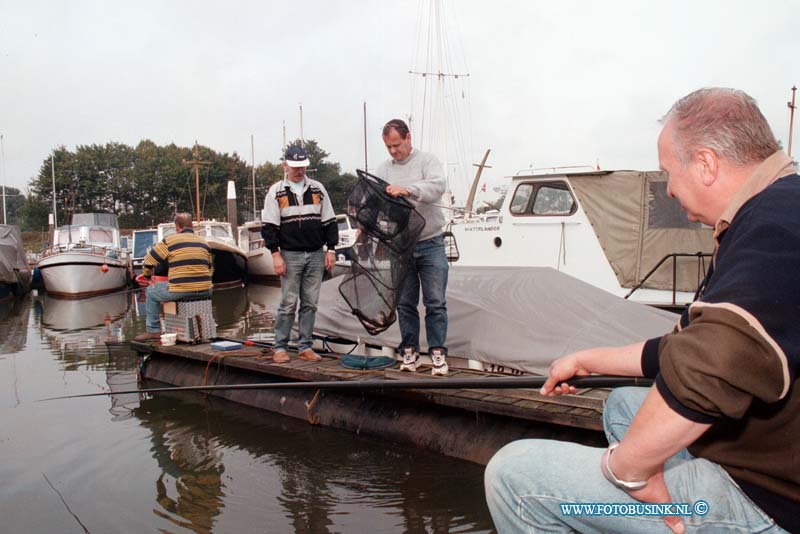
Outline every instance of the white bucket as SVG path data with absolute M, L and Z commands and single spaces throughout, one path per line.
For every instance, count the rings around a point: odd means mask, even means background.
M 162 346 L 170 346 L 176 344 L 177 337 L 177 333 L 167 333 L 161 335 L 160 338 Z

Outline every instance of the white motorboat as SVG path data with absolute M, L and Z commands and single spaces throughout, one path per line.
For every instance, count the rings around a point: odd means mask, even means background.
M 244 251 L 247 256 L 247 271 L 248 279 L 259 282 L 272 281 L 280 279 L 275 273 L 271 253 L 264 245 L 264 241 L 261 235 L 261 230 L 263 223 L 260 221 L 249 221 L 239 227 L 239 247 Z
M 77 298 L 102 294 L 115 291 L 125 287 L 129 279 L 129 256 L 120 246 L 120 235 L 116 215 L 104 213 L 73 214 L 71 225 L 62 226 L 55 232 L 52 245 L 42 253 L 37 265 L 42 276 L 45 288 L 50 295 L 71 298 Z
M 264 245 L 264 241 L 261 235 L 261 229 L 264 224 L 260 221 L 249 221 L 239 228 L 239 246 L 247 255 L 248 279 L 263 282 L 278 281 L 280 277 L 275 274 L 271 253 Z M 336 221 L 339 232 L 339 239 L 335 251 L 338 266 L 349 266 L 350 250 L 356 241 L 359 231 L 353 227 L 346 215 L 336 215 Z
M 451 254 L 454 269 L 465 266 L 523 267 L 550 267 L 621 297 L 662 307 L 680 307 L 691 301 L 708 265 L 713 247 L 712 228 L 688 220 L 679 203 L 667 195 L 667 176 L 661 172 L 623 171 L 595 171 L 591 172 L 514 176 L 499 215 L 469 218 L 448 225 L 447 230 L 452 233 L 457 253 Z

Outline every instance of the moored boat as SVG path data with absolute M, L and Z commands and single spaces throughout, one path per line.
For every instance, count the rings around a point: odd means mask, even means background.
M 667 176 L 661 172 L 623 171 L 595 171 L 574 173 L 514 175 L 499 215 L 495 218 L 471 218 L 448 225 L 459 254 L 452 266 L 550 267 L 621 297 L 657 306 L 680 308 L 691 301 L 709 263 L 713 245 L 712 228 L 688 220 L 679 203 L 667 195 Z
M 120 236 L 116 215 L 105 213 L 86 213 L 73 215 L 72 224 L 63 226 L 55 232 L 52 245 L 42 253 L 37 265 L 43 279 L 45 288 L 50 295 L 71 298 L 77 298 L 113 292 L 126 286 L 129 278 L 129 257 L 120 246 Z
M 18 227 L 11 225 L 0 224 L 0 301 L 8 300 L 25 293 L 30 289 L 32 272 L 27 260 L 20 231 Z
M 263 224 L 261 221 L 247 221 L 239 229 L 239 246 L 247 256 L 247 273 L 248 279 L 259 282 L 274 281 L 280 279 L 275 273 L 271 253 L 264 245 L 264 241 L 261 235 L 261 228 Z
M 142 266 L 144 258 L 148 252 L 157 241 L 158 237 L 158 230 L 154 228 L 138 230 L 133 230 L 132 241 L 131 258 L 132 274 L 134 278 L 142 273 Z

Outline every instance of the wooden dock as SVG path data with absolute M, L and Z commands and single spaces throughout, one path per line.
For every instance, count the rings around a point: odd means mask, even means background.
M 226 390 L 209 393 L 236 402 L 305 420 L 311 424 L 328 426 L 418 446 L 447 455 L 483 464 L 503 445 L 514 440 L 533 437 L 566 440 L 601 446 L 606 445 L 602 430 L 602 409 L 610 389 L 591 389 L 579 391 L 576 395 L 545 397 L 530 389 L 432 389 L 337 391 L 315 390 Z M 360 381 L 426 379 L 446 381 L 451 378 L 479 378 L 497 376 L 490 373 L 464 369 L 452 369 L 447 377 L 431 377 L 429 367 L 423 365 L 417 373 L 402 373 L 394 368 L 377 371 L 361 371 L 344 368 L 335 354 L 322 353 L 322 362 L 307 362 L 296 359 L 295 353 L 289 363 L 275 364 L 259 347 L 244 347 L 240 350 L 228 352 L 213 350 L 209 344 L 162 346 L 158 344 L 132 342 L 132 347 L 139 353 L 143 378 L 179 386 L 299 381 Z

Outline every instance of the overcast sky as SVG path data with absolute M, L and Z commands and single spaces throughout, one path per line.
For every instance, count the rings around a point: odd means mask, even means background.
M 197 141 L 220 152 L 236 152 L 249 162 L 251 133 L 255 138 L 255 162 L 279 161 L 285 120 L 289 140 L 300 137 L 299 104 L 303 104 L 303 136 L 316 139 L 347 172 L 364 165 L 362 106 L 366 101 L 370 167 L 386 157 L 379 133 L 384 121 L 409 114 L 412 97 L 409 70 L 415 66 L 419 30 L 428 14 L 417 1 L 337 0 L 225 2 L 116 2 L 0 0 L 0 133 L 4 135 L 5 183 L 23 189 L 55 146 L 119 142 L 134 146 L 142 139 L 188 146 Z M 600 164 L 601 168 L 656 169 L 658 120 L 676 99 L 697 88 L 712 85 L 740 87 L 758 100 L 777 137 L 787 146 L 791 87 L 800 81 L 800 1 L 648 1 L 448 0 L 445 11 L 450 47 L 470 75 L 464 100 L 468 105 L 467 138 L 471 162 L 478 162 L 486 148 L 492 148 L 487 176 L 494 181 L 528 167 Z M 800 148 L 795 126 L 795 159 Z

